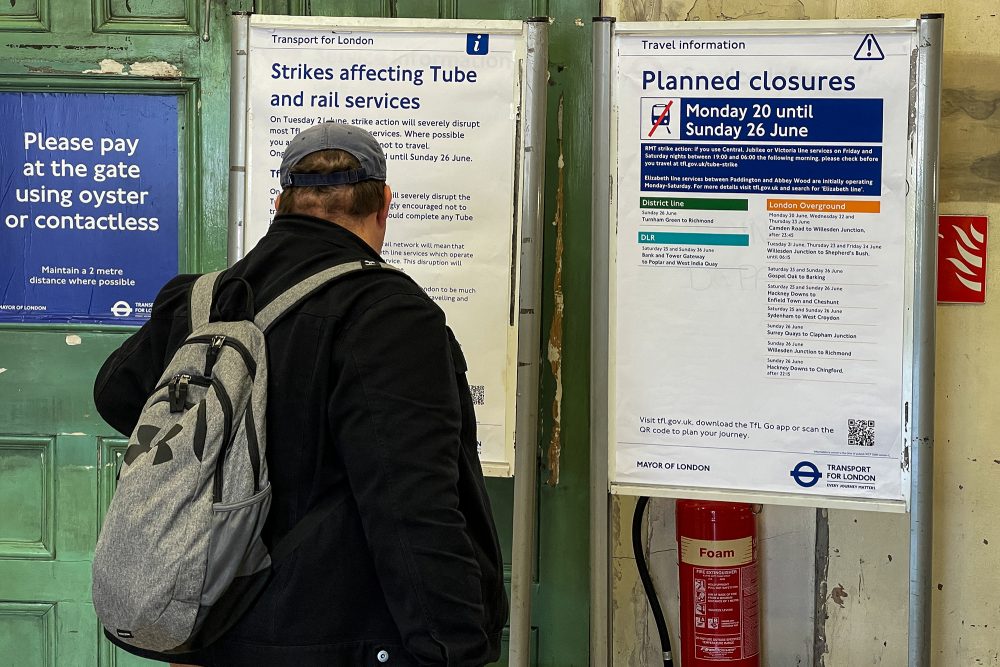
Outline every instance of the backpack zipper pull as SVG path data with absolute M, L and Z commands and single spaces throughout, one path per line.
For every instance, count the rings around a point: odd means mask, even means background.
M 169 385 L 168 390 L 170 409 L 170 413 L 179 413 L 184 411 L 187 402 L 187 398 L 191 376 L 186 374 L 181 374 L 173 377 Z
M 223 335 L 214 336 L 206 354 L 206 362 L 204 372 L 204 377 L 212 377 L 212 371 L 227 337 Z

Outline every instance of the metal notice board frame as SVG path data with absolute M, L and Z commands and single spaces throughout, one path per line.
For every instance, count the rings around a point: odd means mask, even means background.
M 508 403 L 507 443 L 505 460 L 484 462 L 485 474 L 502 477 L 515 476 L 514 487 L 510 643 L 510 664 L 527 664 L 530 653 L 530 613 L 533 564 L 537 547 L 535 541 L 538 420 L 537 409 L 540 359 L 542 232 L 547 89 L 548 17 L 518 21 L 349 18 L 266 16 L 239 13 L 232 15 L 232 66 L 229 203 L 229 264 L 244 256 L 251 196 L 253 163 L 249 148 L 254 137 L 248 137 L 254 85 L 267 85 L 267 78 L 249 71 L 252 28 L 285 29 L 327 35 L 416 34 L 508 35 L 516 37 L 516 93 L 510 101 L 515 146 L 511 183 L 514 201 L 513 218 L 508 238 L 502 241 L 510 248 L 511 286 L 508 320 L 514 339 L 508 342 L 509 355 L 505 385 Z
M 591 606 L 595 619 L 607 614 L 607 623 L 592 624 L 592 665 L 607 664 L 610 632 L 609 519 L 610 493 L 897 512 L 910 511 L 910 552 L 909 666 L 926 665 L 930 662 L 931 520 L 932 502 L 937 183 L 939 117 L 943 14 L 926 14 L 917 20 L 616 23 L 614 18 L 596 17 L 593 32 L 594 76 L 591 370 Z M 719 489 L 703 484 L 696 486 L 627 483 L 613 480 L 616 433 L 616 309 L 616 235 L 624 222 L 617 219 L 620 181 L 619 123 L 632 121 L 619 116 L 622 101 L 615 97 L 620 84 L 619 49 L 620 39 L 641 36 L 664 40 L 710 38 L 857 35 L 860 42 L 867 34 L 912 34 L 905 181 L 905 256 L 903 281 L 903 341 L 899 363 L 902 369 L 900 500 L 758 491 L 751 487 Z M 664 93 L 664 96 L 685 96 L 684 92 Z

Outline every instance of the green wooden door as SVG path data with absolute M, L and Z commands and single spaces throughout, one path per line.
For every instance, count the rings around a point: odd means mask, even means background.
M 568 667 L 588 665 L 588 369 L 590 166 L 590 20 L 599 11 L 598 0 L 280 0 L 214 0 L 207 26 L 202 0 L 6 0 L 0 4 L 0 90 L 174 94 L 178 98 L 180 253 L 178 271 L 204 271 L 224 266 L 226 253 L 226 200 L 228 157 L 229 12 L 239 10 L 270 14 L 516 19 L 551 14 L 546 210 L 543 329 L 550 370 L 542 379 L 538 558 L 532 623 L 536 665 Z M 110 498 L 117 461 L 126 443 L 96 415 L 91 396 L 93 379 L 101 363 L 129 332 L 122 327 L 1 325 L 0 338 L 0 667 L 119 665 L 147 664 L 114 648 L 102 638 L 90 600 L 90 562 L 102 513 Z M 509 480 L 489 480 L 509 569 L 512 522 L 513 483 Z
M 128 330 L 122 327 L 3 325 L 0 332 L 0 665 L 15 667 L 126 665 L 140 662 L 114 650 L 101 636 L 90 598 L 90 564 L 102 511 L 111 495 L 116 461 L 125 443 L 96 415 L 91 398 L 94 376 L 104 358 L 121 343 Z M 225 264 L 229 45 L 226 7 L 218 5 L 211 18 L 209 42 L 200 39 L 206 18 L 197 0 L 6 0 L 0 4 L 0 90 L 168 95 L 177 98 L 179 254 L 177 270 L 190 271 L 219 267 Z

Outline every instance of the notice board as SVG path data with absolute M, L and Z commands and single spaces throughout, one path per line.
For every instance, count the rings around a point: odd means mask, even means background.
M 913 164 L 916 23 L 912 21 L 726 24 L 619 24 L 614 27 L 611 58 L 611 209 L 609 323 L 609 475 L 612 491 L 825 506 L 854 506 L 901 511 L 908 497 L 907 412 L 911 390 L 914 207 Z
M 393 198 L 382 257 L 411 275 L 443 309 L 469 360 L 469 378 L 476 409 L 481 460 L 487 475 L 512 475 L 517 364 L 521 188 L 517 179 L 523 159 L 521 117 L 529 100 L 522 89 L 527 29 L 521 21 L 456 21 L 250 16 L 247 37 L 246 101 L 245 120 L 245 220 L 243 252 L 250 249 L 266 232 L 274 214 L 273 199 L 279 193 L 278 170 L 286 144 L 297 132 L 321 121 L 341 121 L 367 128 L 384 146 Z

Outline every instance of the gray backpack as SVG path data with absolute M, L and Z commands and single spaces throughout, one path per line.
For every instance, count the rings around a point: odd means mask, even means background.
M 325 516 L 330 507 L 313 508 L 269 553 L 260 537 L 272 497 L 265 454 L 267 387 L 266 332 L 277 320 L 304 299 L 334 279 L 362 269 L 392 269 L 387 265 L 366 259 L 329 268 L 290 288 L 257 314 L 254 320 L 208 322 L 218 272 L 198 278 L 190 295 L 191 333 L 177 350 L 145 404 L 125 452 L 116 489 L 102 528 L 93 560 L 93 599 L 96 611 L 107 633 L 130 646 L 166 654 L 187 652 L 209 644 L 237 620 L 266 585 L 272 564 L 292 551 Z

